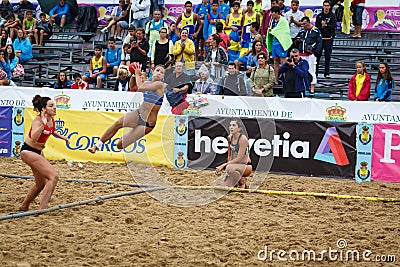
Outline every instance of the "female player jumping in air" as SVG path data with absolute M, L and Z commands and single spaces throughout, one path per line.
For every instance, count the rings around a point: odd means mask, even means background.
M 152 131 L 156 124 L 157 116 L 163 101 L 164 91 L 166 87 L 166 84 L 162 82 L 164 75 L 164 66 L 157 66 L 153 72 L 152 81 L 143 82 L 141 75 L 141 66 L 137 65 L 134 70 L 139 92 L 143 92 L 143 102 L 139 108 L 131 111 L 122 116 L 107 129 L 97 143 L 87 150 L 92 153 L 95 153 L 97 149 L 101 148 L 103 144 L 112 138 L 116 134 L 118 130 L 124 127 L 133 128 L 119 140 L 117 147 L 121 149 L 125 148 Z

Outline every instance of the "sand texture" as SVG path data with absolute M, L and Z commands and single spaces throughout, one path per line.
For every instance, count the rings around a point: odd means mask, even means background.
M 190 195 L 180 194 L 186 189 L 167 189 L 150 195 L 144 193 L 110 199 L 50 212 L 36 216 L 24 217 L 0 221 L 0 266 L 343 266 L 400 266 L 400 202 L 386 202 L 307 196 L 229 192 L 206 205 L 186 207 L 179 207 L 154 199 L 177 199 L 189 205 L 210 194 L 215 194 L 213 190 L 190 190 Z M 70 167 L 63 161 L 51 162 L 60 175 L 60 179 L 49 206 L 60 205 L 139 189 L 126 185 L 63 182 L 67 178 L 135 183 L 126 164 L 84 163 L 84 168 Z M 260 189 L 340 194 L 392 198 L 400 198 L 400 184 L 377 182 L 357 184 L 353 180 L 275 175 L 269 174 Z M 313 261 L 290 260 L 288 254 L 284 255 L 288 262 L 278 261 L 277 250 L 297 250 L 300 254 L 304 250 L 313 250 L 318 253 L 329 248 L 338 249 L 337 243 L 338 239 L 346 239 L 347 245 L 343 250 L 371 251 L 371 260 L 377 255 L 396 255 L 397 263 L 365 262 L 360 254 L 360 261 L 341 262 L 325 256 L 323 262 Z M 0 177 L 0 216 L 16 213 L 33 180 L 5 178 Z M 159 166 L 157 170 L 162 178 L 176 185 L 196 186 L 211 183 L 217 177 L 210 171 L 174 170 Z M 22 175 L 32 175 L 30 168 L 18 159 L 0 158 L 0 173 Z M 267 244 L 268 252 L 274 249 L 273 260 L 261 261 L 258 256 L 265 256 L 260 252 Z M 146 170 L 143 166 L 140 182 L 146 181 Z M 38 208 L 39 199 L 35 199 L 30 208 L 34 210 Z

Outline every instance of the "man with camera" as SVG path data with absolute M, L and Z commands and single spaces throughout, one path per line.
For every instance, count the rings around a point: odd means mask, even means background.
M 146 71 L 147 67 L 147 54 L 149 50 L 149 45 L 148 41 L 144 38 L 144 32 L 145 32 L 143 28 L 138 28 L 136 31 L 136 38 L 135 38 L 131 41 L 131 45 L 129 49 L 127 51 L 130 55 L 130 63 L 136 62 L 140 63 L 142 67 L 141 68 L 142 71 Z
M 285 98 L 303 98 L 305 91 L 309 89 L 309 82 L 308 77 L 309 67 L 308 62 L 300 57 L 300 53 L 297 48 L 293 48 L 290 53 L 290 56 L 284 64 L 279 68 L 278 75 L 283 75 L 283 89 Z
M 312 78 L 310 89 L 310 97 L 313 97 L 314 95 L 315 86 L 317 82 L 316 72 L 317 56 L 321 53 L 322 45 L 322 37 L 321 33 L 318 28 L 310 24 L 310 19 L 306 16 L 301 19 L 301 21 L 303 28 L 299 32 L 296 37 L 297 46 L 300 52 L 301 57 L 308 62 L 309 68 L 309 73 L 311 74 Z

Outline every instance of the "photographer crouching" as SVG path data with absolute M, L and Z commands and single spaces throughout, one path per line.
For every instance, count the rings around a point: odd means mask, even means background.
M 305 97 L 305 91 L 308 90 L 310 85 L 308 77 L 309 66 L 308 62 L 300 57 L 300 53 L 297 48 L 293 48 L 290 53 L 290 56 L 284 64 L 280 67 L 278 71 L 278 75 L 283 75 L 283 89 L 285 98 L 301 98 Z

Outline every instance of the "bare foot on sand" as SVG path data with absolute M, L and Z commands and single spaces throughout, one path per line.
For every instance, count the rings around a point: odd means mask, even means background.
M 20 206 L 19 209 L 19 211 L 28 211 L 29 209 L 29 207 L 27 206 Z

